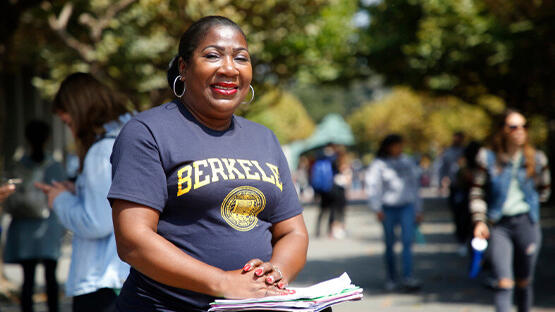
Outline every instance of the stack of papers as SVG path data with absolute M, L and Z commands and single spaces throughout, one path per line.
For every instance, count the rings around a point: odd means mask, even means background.
M 234 311 L 264 310 L 271 311 L 318 312 L 332 305 L 347 301 L 353 301 L 362 299 L 363 295 L 363 289 L 352 284 L 350 279 L 346 272 L 339 277 L 325 281 L 309 287 L 299 288 L 288 288 L 295 290 L 294 294 L 288 295 L 236 300 L 218 299 L 211 303 L 211 308 L 207 311 L 212 312 L 225 311 L 229 312 Z

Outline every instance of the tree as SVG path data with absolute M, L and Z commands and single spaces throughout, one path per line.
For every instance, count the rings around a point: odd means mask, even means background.
M 552 1 L 516 1 L 508 2 L 492 0 L 445 1 L 425 0 L 386 0 L 366 8 L 371 17 L 369 28 L 362 30 L 361 36 L 368 46 L 363 52 L 371 67 L 383 75 L 387 84 L 407 84 L 419 90 L 427 90 L 442 94 L 452 94 L 468 100 L 487 94 L 492 94 L 502 97 L 509 105 L 536 112 L 550 109 L 554 85 L 553 72 L 555 59 L 554 26 L 555 9 Z
M 548 152 L 551 160 L 555 160 L 555 127 L 547 122 L 555 119 L 555 107 L 553 103 L 555 84 L 555 2 L 551 0 L 541 1 L 516 0 L 512 1 L 490 0 L 383 0 L 362 9 L 370 15 L 371 24 L 360 32 L 362 47 L 359 56 L 368 61 L 368 66 L 383 76 L 388 85 L 405 84 L 417 90 L 441 94 L 452 94 L 471 103 L 477 103 L 480 97 L 490 94 L 502 98 L 508 106 L 517 108 L 531 115 L 539 115 L 533 119 L 548 126 L 549 136 Z
M 361 152 L 377 151 L 379 142 L 386 136 L 393 133 L 401 134 L 405 139 L 405 144 L 408 151 L 421 153 L 436 152 L 435 149 L 449 145 L 453 134 L 457 131 L 464 131 L 471 139 L 482 140 L 487 136 L 491 121 L 485 108 L 481 105 L 468 104 L 453 96 L 432 97 L 417 93 L 406 87 L 395 87 L 392 92 L 383 98 L 366 103 L 349 117 L 349 123 L 357 140 L 357 149 Z
M 280 143 L 285 144 L 308 137 L 313 131 L 315 127 L 314 123 L 307 113 L 302 103 L 293 94 L 277 89 L 273 89 L 267 91 L 260 99 L 256 100 L 254 107 L 247 110 L 245 117 L 268 127 L 273 130 Z
M 69 73 L 78 70 L 87 71 L 129 96 L 141 107 L 156 105 L 170 98 L 165 72 L 169 61 L 176 53 L 180 35 L 192 21 L 206 15 L 224 15 L 236 21 L 247 34 L 250 52 L 253 56 L 254 81 L 260 91 L 270 85 L 280 84 L 294 77 L 306 80 L 327 80 L 335 79 L 343 67 L 335 63 L 343 55 L 351 55 L 352 45 L 348 44 L 349 37 L 344 35 L 352 30 L 350 20 L 356 9 L 356 1 L 316 0 L 290 1 L 286 0 L 260 1 L 225 0 L 210 3 L 200 0 L 179 1 L 175 0 L 90 0 L 43 2 L 40 6 L 26 12 L 14 37 L 14 47 L 11 51 L 12 59 L 30 59 L 28 51 L 32 51 L 35 63 L 40 64 L 41 73 L 32 81 L 48 97 L 54 93 L 60 81 Z

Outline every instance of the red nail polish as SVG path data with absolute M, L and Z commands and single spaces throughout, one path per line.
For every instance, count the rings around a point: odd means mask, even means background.
M 263 270 L 261 269 L 257 269 L 255 272 L 256 275 L 259 276 L 263 275 Z
M 282 289 L 283 289 L 285 285 L 284 284 L 283 282 L 279 282 L 278 285 L 279 288 Z
M 274 278 L 271 276 L 266 279 L 266 280 L 268 284 L 272 284 L 274 282 Z
M 251 265 L 250 264 L 246 264 L 243 268 L 244 269 L 242 270 L 247 272 L 251 269 Z

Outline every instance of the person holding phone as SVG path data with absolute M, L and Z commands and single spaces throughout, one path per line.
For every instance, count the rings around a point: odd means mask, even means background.
M 49 205 L 58 216 L 62 224 L 73 233 L 71 264 L 66 285 L 66 295 L 73 297 L 73 312 L 113 312 L 117 294 L 129 272 L 129 266 L 120 260 L 117 254 L 110 206 L 106 197 L 111 183 L 111 167 L 109 159 L 115 139 L 123 125 L 132 118 L 127 107 L 128 101 L 88 73 L 74 73 L 65 78 L 56 94 L 53 104 L 53 111 L 70 129 L 77 143 L 80 168 L 75 184 L 69 182 L 46 184 L 37 184 L 48 196 Z
M 7 230 L 6 241 L 3 257 L 4 263 L 16 263 L 22 266 L 23 272 L 23 282 L 20 300 L 21 308 L 23 312 L 33 311 L 33 296 L 35 281 L 35 272 L 38 264 L 43 264 L 49 312 L 56 312 L 59 308 L 58 283 L 56 279 L 57 261 L 61 254 L 61 241 L 64 231 L 55 214 L 48 212 L 46 196 L 34 186 L 34 182 L 50 183 L 54 181 L 61 181 L 65 179 L 65 173 L 62 165 L 45 152 L 45 147 L 50 135 L 50 126 L 45 122 L 38 120 L 32 120 L 25 126 L 25 137 L 29 147 L 26 154 L 10 168 L 18 178 L 10 179 L 12 183 L 16 182 L 20 184 L 14 194 L 6 200 L 6 211 L 12 217 Z

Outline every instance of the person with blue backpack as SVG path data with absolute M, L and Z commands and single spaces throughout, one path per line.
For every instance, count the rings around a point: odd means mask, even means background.
M 315 192 L 320 198 L 320 209 L 317 220 L 315 233 L 316 237 L 320 236 L 321 230 L 321 223 L 325 213 L 329 211 L 328 225 L 327 230 L 330 237 L 337 238 L 342 238 L 345 236 L 344 223 L 344 213 L 346 204 L 345 187 L 336 182 L 336 178 L 339 173 L 339 163 L 342 157 L 339 147 L 337 145 L 330 143 L 323 150 L 323 155 L 317 159 L 311 168 L 310 179 L 311 185 Z
M 420 286 L 420 282 L 413 277 L 412 245 L 415 231 L 415 223 L 420 223 L 422 219 L 421 199 L 419 195 L 420 182 L 420 169 L 409 157 L 403 154 L 403 138 L 396 134 L 390 134 L 381 143 L 377 153 L 377 157 L 372 163 L 366 175 L 366 182 L 370 208 L 376 212 L 378 220 L 383 224 L 385 247 L 385 261 L 387 269 L 387 279 L 385 285 L 386 292 L 396 290 L 399 284 L 395 258 L 394 245 L 396 240 L 395 231 L 396 226 L 401 226 L 401 240 L 403 244 L 402 259 L 403 267 L 401 285 L 405 290 L 417 290 Z

